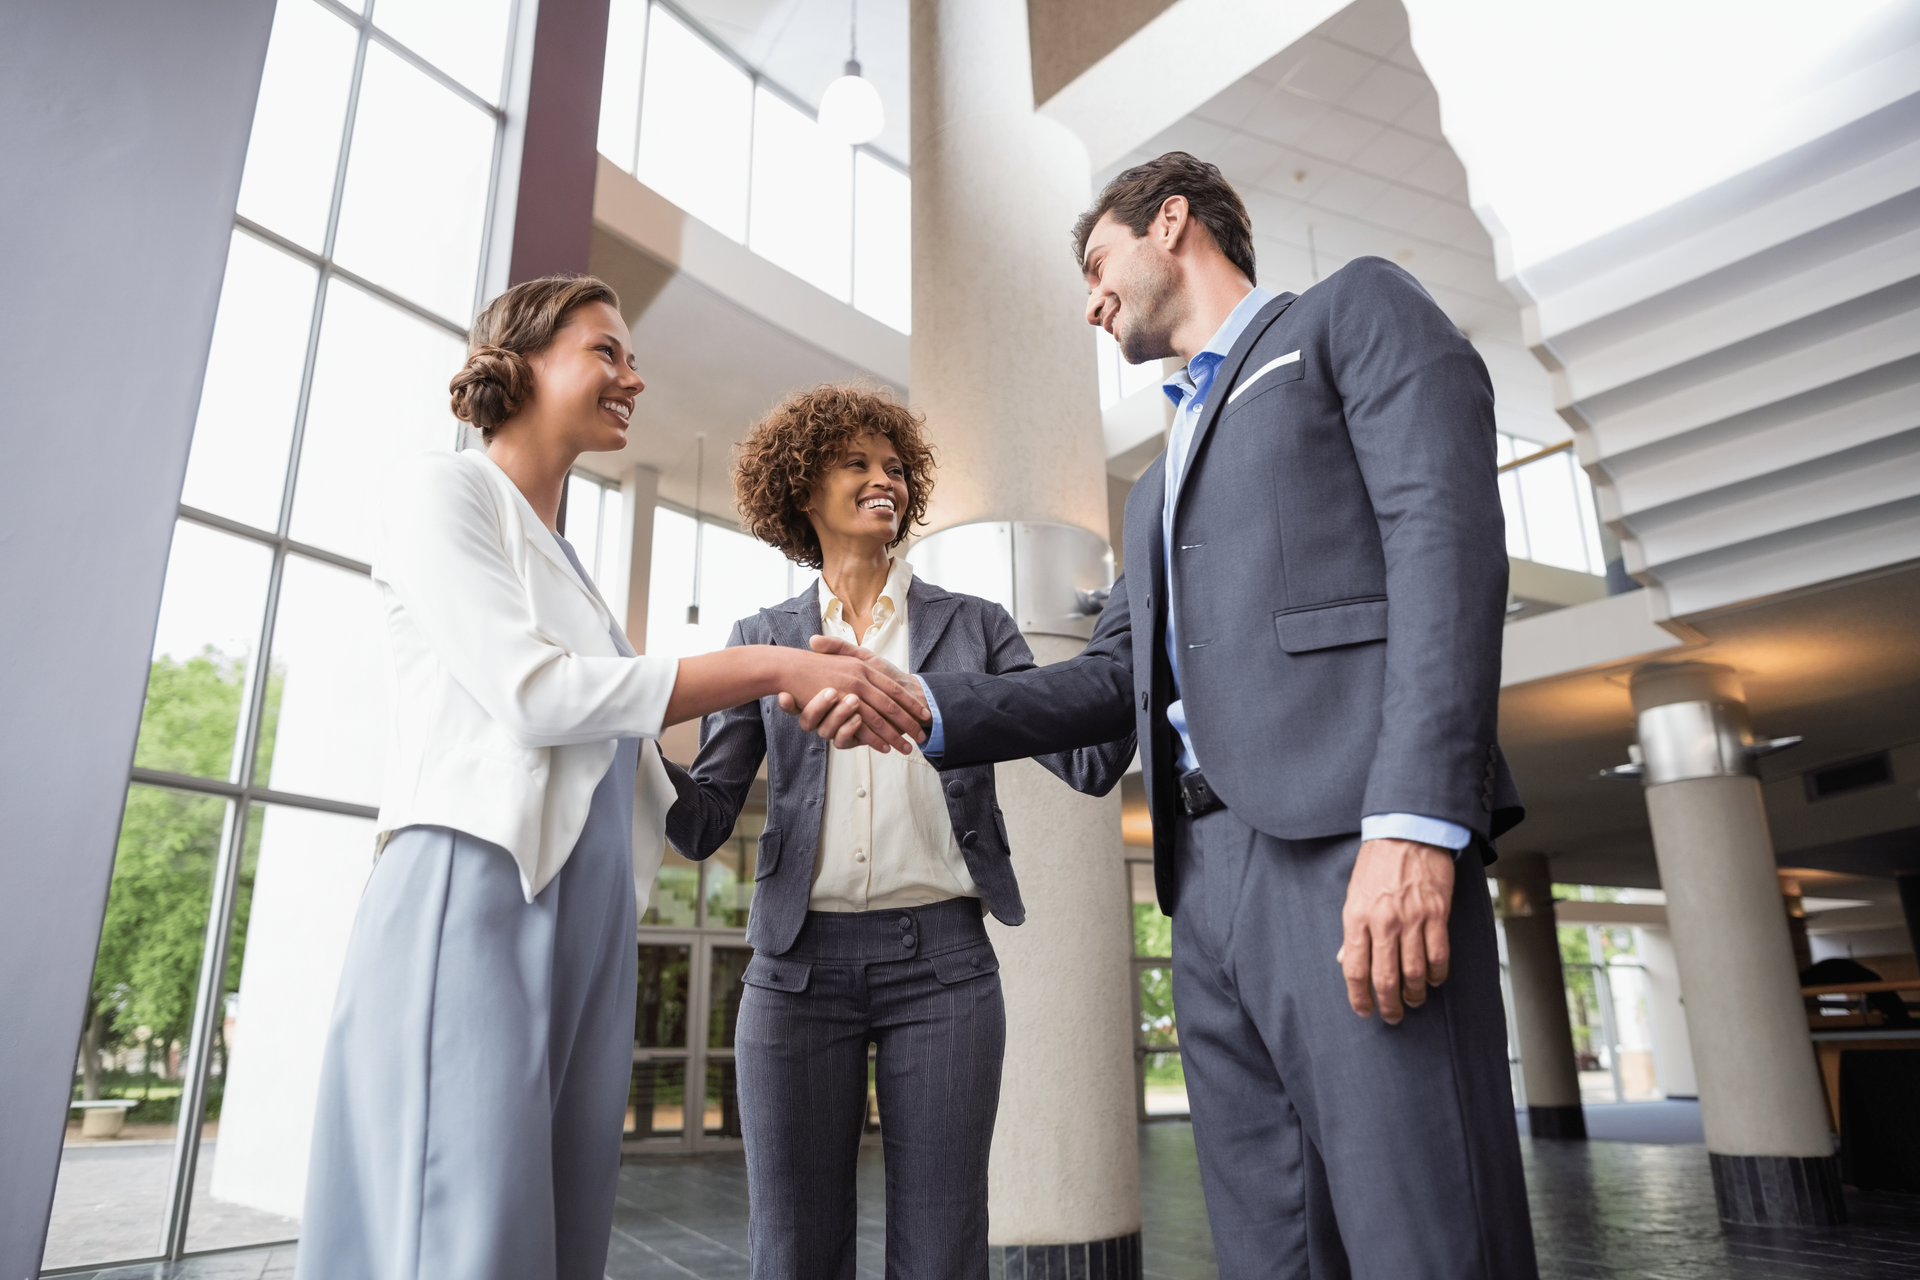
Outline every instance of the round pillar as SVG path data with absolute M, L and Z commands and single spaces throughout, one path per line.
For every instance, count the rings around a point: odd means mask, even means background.
M 1080 526 L 1104 539 L 1107 525 L 1105 466 L 1093 336 L 1082 321 L 1086 291 L 1070 253 L 1070 227 L 1090 197 L 1091 175 L 1085 148 L 1063 126 L 1034 114 L 1025 0 L 911 0 L 914 302 L 910 386 L 940 453 L 941 474 L 928 525 L 933 531 L 988 521 Z M 1079 796 L 1029 760 L 998 768 L 998 791 L 1028 913 L 1020 929 L 989 925 L 1001 957 L 1009 1042 L 990 1168 L 990 1242 L 1009 1270 L 1054 1256 L 1078 1277 L 1138 1276 L 1140 1209 L 1131 1019 L 1131 914 L 1124 875 L 1119 796 Z M 1037 662 L 1057 662 L 1078 652 L 1085 639 L 1026 624 Z
M 1728 1223 L 1765 1226 L 1825 1226 L 1845 1222 L 1845 1209 L 1825 1102 L 1812 1047 L 1751 747 L 1752 737 L 1742 691 L 1730 667 L 1691 663 L 1645 668 L 1632 681 L 1647 803 L 1679 973 L 1720 1217 Z
M 1503 856 L 1493 865 L 1498 881 L 1500 914 L 1507 945 L 1508 965 L 1531 1137 L 1539 1138 L 1586 1139 L 1587 1135 L 1581 1102 L 1547 860 L 1542 853 Z

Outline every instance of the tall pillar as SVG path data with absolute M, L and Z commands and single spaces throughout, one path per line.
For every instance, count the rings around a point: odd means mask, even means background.
M 1086 293 L 1069 251 L 1070 227 L 1090 196 L 1090 168 L 1084 148 L 1063 126 L 1034 114 L 1025 0 L 913 0 L 911 11 L 914 301 L 911 388 L 942 454 L 929 528 L 1011 521 L 1014 537 L 1050 530 L 1105 545 L 1107 503 L 1093 336 L 1081 321 Z M 1020 929 L 993 928 L 1007 1004 L 1008 1049 L 990 1169 L 990 1242 L 1009 1268 L 1061 1248 L 1074 1276 L 1138 1276 L 1140 1211 L 1131 1028 L 1131 936 L 1117 791 L 1099 799 L 1074 794 L 1032 762 L 1000 766 L 998 790 L 1029 916 Z M 1048 619 L 1016 609 L 1039 663 L 1062 661 L 1083 645 Z
M 1813 1053 L 1753 757 L 1752 738 L 1742 691 L 1731 668 L 1687 663 L 1642 669 L 1631 681 L 1648 808 L 1682 986 L 1688 996 L 1687 1019 L 1720 1217 L 1728 1223 L 1767 1226 L 1825 1226 L 1845 1222 L 1845 1209 L 1824 1097 Z
M 1666 1098 L 1698 1099 L 1699 1091 L 1690 1048 L 1685 1009 L 1670 928 L 1662 926 L 1634 926 L 1634 954 L 1640 960 L 1645 981 L 1648 1020 L 1658 1087 Z
M 1544 853 L 1504 856 L 1493 866 L 1498 880 L 1501 923 L 1505 932 L 1516 1025 L 1531 1137 L 1585 1139 L 1587 1135 L 1582 1108 L 1551 889 L 1551 874 Z
M 625 568 L 625 628 L 630 642 L 637 652 L 647 653 L 647 624 L 651 585 L 650 576 L 659 473 L 653 467 L 635 466 L 628 470 L 622 481 L 622 517 L 620 534 Z

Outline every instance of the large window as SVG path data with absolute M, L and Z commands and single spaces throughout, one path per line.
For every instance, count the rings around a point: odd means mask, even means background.
M 1572 452 L 1571 442 L 1545 447 L 1517 437 L 1498 434 L 1496 459 L 1499 470 L 1499 489 L 1506 520 L 1506 532 L 1509 556 L 1596 575 L 1605 575 L 1606 567 L 1591 484 Z
M 104 1264 L 287 1240 L 297 1235 L 321 1051 L 352 915 L 370 865 L 386 728 L 380 615 L 367 561 L 383 497 L 375 480 L 397 456 L 456 444 L 445 387 L 460 363 L 479 288 L 514 0 L 281 0 L 277 7 L 165 587 L 86 1021 L 45 1262 L 49 1268 Z
M 646 0 L 612 0 L 597 144 L 601 153 L 684 210 L 827 293 L 905 333 L 911 329 L 910 183 L 905 166 L 871 146 L 848 147 L 825 136 L 803 101 L 751 68 L 671 6 Z

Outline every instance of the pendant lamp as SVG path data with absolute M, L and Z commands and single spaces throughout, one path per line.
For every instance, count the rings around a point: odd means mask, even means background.
M 873 83 L 863 77 L 857 55 L 857 0 L 850 7 L 850 56 L 844 67 L 844 74 L 827 87 L 820 102 L 817 119 L 821 128 L 833 139 L 850 146 L 868 142 L 879 135 L 885 125 L 884 108 L 879 94 Z

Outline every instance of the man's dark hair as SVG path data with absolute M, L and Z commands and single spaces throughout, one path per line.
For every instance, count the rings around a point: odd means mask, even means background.
M 1223 254 L 1253 283 L 1257 283 L 1250 220 L 1242 201 L 1217 167 L 1182 151 L 1174 151 L 1122 172 L 1103 189 L 1094 205 L 1079 217 L 1074 228 L 1075 255 L 1084 273 L 1087 242 L 1095 226 L 1109 210 L 1137 238 L 1144 235 L 1167 199 L 1177 195 L 1187 198 L 1191 216 L 1205 227 Z

